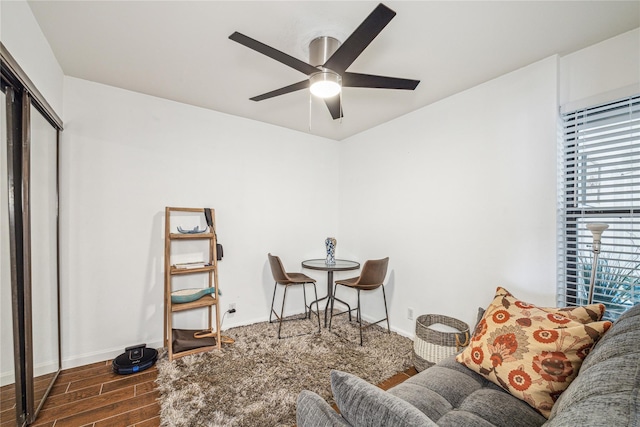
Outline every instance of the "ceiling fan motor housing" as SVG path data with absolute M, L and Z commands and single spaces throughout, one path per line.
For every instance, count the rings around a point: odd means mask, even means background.
M 341 43 L 337 39 L 327 36 L 323 36 L 313 39 L 310 43 L 309 48 L 310 64 L 318 68 L 318 72 L 314 73 L 309 76 L 310 88 L 312 94 L 323 98 L 333 97 L 340 92 L 342 84 L 342 79 L 339 74 L 329 69 L 322 67 L 338 48 Z
M 341 43 L 340 41 L 332 37 L 326 36 L 321 36 L 312 40 L 309 45 L 309 63 L 316 67 L 320 67 L 327 62 L 327 61 L 339 47 Z

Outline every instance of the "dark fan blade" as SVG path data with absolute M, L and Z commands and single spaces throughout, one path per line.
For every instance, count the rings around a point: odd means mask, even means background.
M 380 3 L 374 10 L 347 39 L 327 61 L 323 66 L 336 72 L 341 75 L 355 60 L 391 20 L 396 14 L 394 11 Z
M 250 100 L 259 101 L 267 99 L 281 95 L 297 91 L 309 87 L 309 81 L 308 79 L 270 92 L 250 98 Z
M 419 80 L 414 80 L 382 76 L 346 72 L 342 76 L 342 83 L 343 87 L 381 88 L 386 89 L 399 89 L 414 90 L 420 82 Z
M 318 69 L 309 64 L 295 58 L 249 37 L 238 32 L 235 32 L 228 38 L 252 49 L 303 73 L 309 75 L 318 71 Z
M 338 119 L 343 117 L 340 99 L 340 95 L 338 94 L 333 97 L 324 99 L 327 106 L 334 120 Z

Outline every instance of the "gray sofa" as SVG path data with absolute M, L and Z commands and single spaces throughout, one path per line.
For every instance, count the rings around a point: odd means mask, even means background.
M 530 406 L 457 362 L 453 356 L 416 375 L 386 392 L 350 374 L 337 371 L 331 371 L 331 385 L 336 403 L 342 415 L 338 414 L 318 395 L 309 391 L 300 392 L 297 403 L 297 426 L 302 427 L 339 426 L 443 426 L 458 427 L 595 426 L 640 427 L 640 305 L 636 305 L 619 318 L 612 327 L 596 345 L 585 359 L 578 376 L 556 402 L 548 420 Z

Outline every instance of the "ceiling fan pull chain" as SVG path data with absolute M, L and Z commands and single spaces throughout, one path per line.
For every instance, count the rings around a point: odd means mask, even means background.
M 311 133 L 311 127 L 312 109 L 312 96 L 310 91 L 309 94 L 309 112 L 308 125 L 309 133 Z

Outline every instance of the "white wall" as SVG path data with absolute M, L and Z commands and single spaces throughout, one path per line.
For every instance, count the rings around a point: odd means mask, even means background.
M 338 143 L 271 126 L 71 78 L 64 78 L 25 1 L 0 1 L 1 39 L 8 49 L 65 122 L 61 155 L 61 226 L 63 362 L 65 368 L 112 357 L 128 345 L 140 342 L 159 347 L 162 334 L 162 280 L 163 209 L 165 205 L 210 206 L 217 208 L 218 230 L 226 255 L 220 267 L 223 308 L 235 301 L 239 313 L 225 319 L 224 327 L 267 319 L 272 287 L 265 255 L 269 250 L 282 256 L 288 269 L 298 270 L 301 259 L 323 256 L 323 238 L 336 235 L 338 257 L 362 260 L 390 255 L 391 261 L 387 287 L 393 328 L 412 336 L 415 322 L 406 319 L 406 309 L 411 306 L 416 314 L 436 312 L 474 322 L 476 306 L 487 305 L 497 284 L 505 286 L 518 296 L 538 304 L 555 304 L 555 161 L 557 87 L 562 105 L 638 83 L 639 29 L 560 59 L 550 58 Z M 375 295 L 365 300 L 365 316 L 378 318 L 382 306 Z M 326 274 L 304 271 L 317 278 L 323 296 Z M 296 209 L 285 208 L 287 200 L 296 201 Z M 287 167 L 296 164 L 295 176 Z
M 565 56 L 560 59 L 560 104 L 565 111 L 572 111 L 577 109 L 612 101 L 635 94 L 640 93 L 640 28 L 638 28 Z
M 7 49 L 47 101 L 60 117 L 62 113 L 63 72 L 39 26 L 26 0 L 14 0 L 10 1 L 0 1 L 0 39 Z
M 477 307 L 487 305 L 496 286 L 503 285 L 522 298 L 538 304 L 555 304 L 555 171 L 557 59 L 550 58 L 338 143 L 254 122 L 72 78 L 65 78 L 65 129 L 62 147 L 62 249 L 65 314 L 63 321 L 63 360 L 69 366 L 105 358 L 138 341 L 160 346 L 162 330 L 162 245 L 164 205 L 216 207 L 220 239 L 225 245 L 225 258 L 220 267 L 223 308 L 235 301 L 239 313 L 225 319 L 225 327 L 266 319 L 272 288 L 265 255 L 269 250 L 280 254 L 291 269 L 297 269 L 301 259 L 322 256 L 324 237 L 336 235 L 338 257 L 362 260 L 390 255 L 391 261 L 387 288 L 393 328 L 407 335 L 413 335 L 414 322 L 405 318 L 408 306 L 416 313 L 443 313 L 472 322 Z M 381 318 L 381 301 L 365 297 L 365 316 Z M 320 295 L 324 295 L 325 274 L 306 271 L 318 279 Z M 302 212 L 283 208 L 285 199 L 293 200 Z M 287 164 L 309 164 L 290 172 Z
M 0 1 L 0 40 L 58 115 L 62 114 L 63 73 L 25 0 Z M 3 159 L 1 170 L 3 175 L 1 180 L 2 186 L 3 210 L 0 214 L 2 225 L 2 245 L 1 288 L 0 328 L 2 332 L 2 343 L 0 350 L 0 385 L 14 383 L 14 375 L 11 309 L 10 270 L 8 265 L 5 261 L 9 259 L 8 231 L 7 212 L 3 209 L 7 206 L 6 167 L 6 161 Z M 35 327 L 34 336 L 36 349 L 41 351 L 35 355 L 36 376 L 56 367 L 57 363 L 49 364 L 56 357 L 49 351 L 44 351 L 47 346 L 44 342 L 54 340 L 56 336 L 47 336 L 38 341 L 38 335 L 45 332 Z M 2 105 L 0 112 L 2 119 L 1 133 L 3 143 L 5 134 L 4 123 L 4 95 L 2 95 Z M 6 147 L 3 147 L 3 157 L 6 157 Z M 44 372 L 41 368 L 46 365 Z
M 143 342 L 156 347 L 161 346 L 163 317 L 163 245 L 165 206 L 210 207 L 216 208 L 218 238 L 224 246 L 225 257 L 218 267 L 223 310 L 231 303 L 237 303 L 237 314 L 225 317 L 224 328 L 267 319 L 273 286 L 266 255 L 269 251 L 281 256 L 288 270 L 299 271 L 303 259 L 323 256 L 325 236 L 337 234 L 336 190 L 338 177 L 337 142 L 244 119 L 73 78 L 66 77 L 64 94 L 65 124 L 61 147 L 61 245 L 63 318 L 62 323 L 63 365 L 72 366 L 108 358 L 122 352 L 125 346 Z M 204 328 L 199 315 L 191 314 L 177 319 L 180 328 Z M 317 274 L 322 294 L 326 275 Z M 301 300 L 293 294 L 287 300 Z
M 538 304 L 555 305 L 555 260 L 557 57 L 552 57 L 506 75 L 348 139 L 341 147 L 341 185 L 340 222 L 344 245 L 361 260 L 390 256 L 387 290 L 393 327 L 409 336 L 414 334 L 414 321 L 407 320 L 407 308 L 413 308 L 415 315 L 430 313 L 446 314 L 474 324 L 477 307 L 488 305 L 498 284 L 504 286 L 519 298 Z M 371 295 L 362 314 L 376 320 L 383 317 L 381 295 Z

